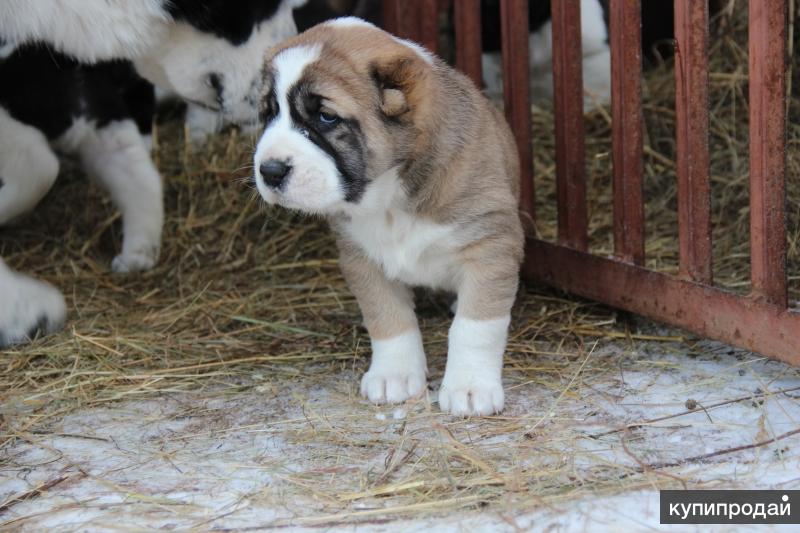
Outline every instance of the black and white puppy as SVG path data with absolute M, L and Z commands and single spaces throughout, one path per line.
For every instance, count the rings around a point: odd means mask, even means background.
M 158 258 L 163 218 L 161 179 L 150 157 L 148 141 L 155 105 L 153 85 L 138 76 L 128 61 L 106 61 L 87 66 L 44 45 L 23 45 L 0 60 L 0 78 L 9 81 L 0 85 L 0 224 L 4 224 L 31 210 L 50 189 L 59 173 L 59 154 L 77 156 L 83 168 L 107 190 L 122 214 L 123 242 L 121 253 L 114 258 L 111 269 L 117 272 L 132 272 L 152 268 Z M 58 326 L 65 316 L 65 306 L 59 292 L 43 283 L 12 272 L 2 264 L 0 268 L 0 290 L 7 298 L 0 306 L 0 346 L 24 340 L 36 328 L 48 331 Z M 26 297 L 32 291 L 35 298 Z
M 78 4 L 64 0 L 33 2 L 26 0 L 4 0 L 0 5 L 0 38 L 15 44 L 36 41 L 46 42 L 59 51 L 88 62 L 106 59 L 131 59 L 140 74 L 161 89 L 221 114 L 226 121 L 245 124 L 256 120 L 254 110 L 261 83 L 259 74 L 264 54 L 272 45 L 297 33 L 292 11 L 307 0 L 240 0 L 234 3 L 223 0 L 83 0 Z
M 0 4 L 0 58 L 10 70 L 2 74 L 4 88 L 13 94 L 15 78 L 33 74 L 25 71 L 25 61 L 15 62 L 12 56 L 23 44 L 46 43 L 54 50 L 88 63 L 116 59 L 130 59 L 137 72 L 163 89 L 221 116 L 223 121 L 244 124 L 257 120 L 257 99 L 262 83 L 261 71 L 264 53 L 278 41 L 297 33 L 291 11 L 306 0 L 242 0 L 232 3 L 221 0 L 97 0 L 34 2 L 27 0 L 3 0 Z M 107 186 L 123 213 L 125 238 L 122 253 L 114 261 L 114 268 L 121 271 L 148 268 L 155 260 L 162 218 L 159 182 L 130 109 L 124 110 L 125 120 L 104 97 L 110 94 L 124 103 L 125 97 L 114 91 L 91 90 L 85 85 L 72 85 L 84 94 L 64 93 L 63 88 L 49 84 L 44 78 L 27 96 L 7 94 L 9 108 L 0 109 L 0 200 L 0 222 L 8 221 L 33 206 L 50 187 L 60 165 L 50 145 L 78 153 L 87 169 Z M 51 331 L 59 327 L 66 315 L 63 298 L 56 288 L 9 269 L 0 259 L 0 346 L 22 341 L 39 331 Z M 52 117 L 35 116 L 37 103 L 44 109 L 50 101 L 65 105 Z M 137 180 L 147 182 L 150 188 L 129 191 Z M 133 209 L 138 215 L 126 214 L 125 206 L 147 206 L 145 210 Z M 137 172 L 137 178 L 126 183 L 125 172 Z M 71 60 L 61 56 L 57 63 L 72 66 Z M 99 66 L 117 71 L 120 65 Z

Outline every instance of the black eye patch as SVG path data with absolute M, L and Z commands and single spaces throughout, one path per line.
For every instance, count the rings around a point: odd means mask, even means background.
M 366 142 L 358 120 L 341 117 L 323 109 L 323 97 L 310 91 L 306 82 L 293 86 L 288 95 L 289 109 L 294 128 L 332 158 L 340 175 L 345 192 L 345 199 L 350 202 L 357 202 L 364 193 L 367 182 L 366 175 Z
M 272 87 L 265 98 L 261 101 L 261 106 L 259 110 L 259 119 L 262 125 L 266 125 L 276 117 L 279 111 L 279 106 L 274 87 Z

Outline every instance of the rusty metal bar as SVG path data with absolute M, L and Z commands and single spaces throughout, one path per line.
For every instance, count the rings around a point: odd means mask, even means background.
M 642 63 L 641 40 L 641 0 L 610 0 L 609 10 L 611 57 L 612 95 L 612 144 L 614 204 L 614 228 L 615 254 L 622 260 L 639 265 L 643 264 L 645 256 L 644 235 L 643 146 L 641 95 L 641 71 Z
M 732 294 L 720 289 L 646 269 L 626 263 L 597 256 L 531 238 L 527 244 L 527 255 L 522 269 L 526 277 L 547 283 L 583 297 L 601 302 L 683 328 L 703 336 L 745 348 L 794 365 L 800 365 L 800 313 Z
M 685 278 L 708 284 L 712 283 L 712 245 L 710 207 L 709 118 L 708 78 L 709 10 L 707 1 L 675 0 L 675 39 L 676 121 L 679 241 L 680 245 L 680 275 Z
M 457 0 L 454 4 L 454 14 L 456 49 L 456 66 L 476 83 L 479 87 L 483 86 L 481 55 L 482 51 L 481 32 L 481 18 L 480 1 L 472 0 Z
M 786 118 L 785 114 L 787 10 L 786 0 L 751 0 L 749 4 L 749 74 L 750 140 L 750 228 L 752 293 L 754 297 L 781 307 L 787 307 L 785 178 L 786 166 Z
M 399 0 L 383 0 L 382 5 L 382 18 L 383 28 L 387 31 L 394 34 L 399 34 Z
M 438 52 L 438 26 L 439 4 L 439 0 L 416 0 L 420 3 L 419 28 L 419 35 L 415 40 L 433 52 Z M 414 2 L 405 2 L 406 6 Z
M 433 52 L 438 52 L 438 24 L 439 0 L 417 0 L 413 2 L 398 0 L 383 0 L 383 15 L 384 28 L 397 36 L 418 42 Z
M 535 215 L 534 210 L 533 163 L 531 139 L 531 115 L 529 85 L 529 47 L 528 0 L 501 0 L 501 22 L 503 79 L 505 112 L 515 137 L 520 157 L 520 177 L 521 181 L 520 206 L 526 230 L 532 230 Z
M 559 0 L 551 4 L 552 22 L 554 91 L 556 161 L 558 220 L 558 243 L 584 251 L 588 249 L 583 101 L 581 26 L 580 0 Z

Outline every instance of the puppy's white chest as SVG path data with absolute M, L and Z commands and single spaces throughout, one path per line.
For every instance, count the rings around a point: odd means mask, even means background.
M 450 288 L 453 274 L 453 252 L 451 228 L 447 226 L 420 219 L 400 210 L 391 209 L 382 213 L 369 216 L 353 217 L 345 226 L 345 230 L 354 241 L 359 244 L 371 259 L 383 267 L 385 275 L 390 279 L 395 279 L 411 285 L 421 285 L 439 288 Z

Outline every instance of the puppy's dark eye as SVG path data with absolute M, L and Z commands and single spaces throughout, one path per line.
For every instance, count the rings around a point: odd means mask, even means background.
M 318 119 L 321 125 L 328 126 L 328 127 L 333 126 L 339 122 L 340 118 L 333 114 L 324 111 L 320 111 L 318 115 Z

